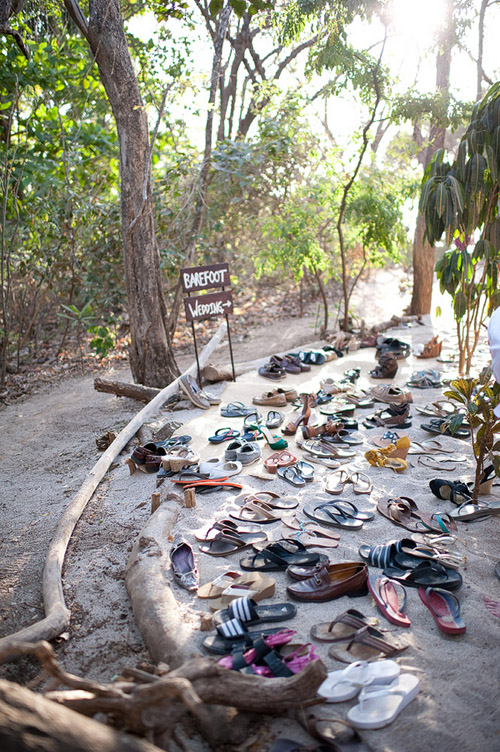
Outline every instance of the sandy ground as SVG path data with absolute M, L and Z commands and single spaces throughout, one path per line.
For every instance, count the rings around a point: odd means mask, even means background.
M 379 619 L 379 626 L 410 647 L 398 661 L 420 678 L 420 695 L 387 729 L 361 732 L 376 752 L 416 752 L 426 748 L 453 752 L 459 744 L 463 752 L 492 752 L 500 748 L 500 725 L 497 712 L 499 685 L 498 646 L 500 623 L 484 606 L 484 596 L 500 597 L 500 584 L 493 575 L 493 565 L 500 557 L 497 518 L 461 525 L 455 549 L 467 556 L 463 587 L 458 591 L 468 632 L 461 637 L 447 637 L 440 632 L 414 589 L 408 589 L 408 614 L 413 622 L 410 630 L 394 627 L 382 618 L 369 595 L 355 600 L 344 598 L 314 606 L 298 603 L 298 616 L 285 624 L 297 630 L 297 641 L 308 642 L 310 625 L 330 619 L 351 606 Z M 41 571 L 47 546 L 64 507 L 98 457 L 94 439 L 109 429 L 120 429 L 138 410 L 135 402 L 93 392 L 91 378 L 67 382 L 2 411 L 0 441 L 3 483 L 0 599 L 1 637 L 42 618 Z M 134 621 L 123 580 L 125 564 L 137 534 L 148 518 L 155 477 L 137 473 L 131 477 L 124 462 L 129 453 L 124 452 L 86 508 L 69 547 L 64 574 L 64 595 L 72 613 L 70 630 L 57 645 L 58 656 L 66 670 L 107 682 L 125 666 L 148 661 L 148 654 Z M 400 477 L 389 470 L 370 467 L 362 455 L 370 446 L 368 430 L 362 430 L 364 442 L 348 467 L 370 474 L 375 487 L 370 497 L 358 497 L 348 491 L 343 497 L 373 510 L 381 497 L 408 495 L 425 511 L 451 511 L 451 502 L 440 502 L 428 491 L 428 481 L 438 473 L 417 464 Z M 277 350 L 282 351 L 314 340 L 314 319 L 279 321 L 274 328 L 255 332 L 251 342 L 234 343 L 236 360 L 248 360 Z M 181 433 L 190 433 L 203 458 L 222 455 L 225 446 L 214 447 L 205 440 L 216 428 L 229 424 L 240 429 L 242 420 L 221 418 L 217 406 L 205 412 L 195 409 L 160 415 L 182 422 Z M 360 543 L 378 544 L 407 534 L 378 514 L 358 532 L 340 531 L 339 546 L 329 554 L 332 562 L 357 560 Z M 361 367 L 361 387 L 375 384 L 367 374 L 374 364 L 374 350 L 365 348 L 300 376 L 288 376 L 284 384 L 312 392 L 325 376 L 341 377 L 344 368 Z M 235 495 L 228 493 L 199 497 L 196 510 L 182 510 L 179 528 L 196 549 L 192 531 L 233 508 Z M 370 316 L 376 321 L 401 312 L 408 298 L 395 273 L 389 272 L 382 282 L 392 295 L 373 298 L 373 279 L 359 294 L 358 300 L 370 300 Z M 318 467 L 315 482 L 299 492 L 281 480 L 263 481 L 244 473 L 239 477 L 247 490 L 270 490 L 299 496 L 300 502 L 323 497 L 322 487 L 328 470 Z M 240 377 L 236 383 L 217 386 L 225 403 L 239 399 L 247 403 L 271 384 L 253 371 Z M 450 316 L 427 320 L 425 325 L 391 332 L 413 344 L 428 341 L 433 330 L 440 333 L 453 351 L 453 328 Z M 264 751 L 279 734 L 309 741 L 300 727 L 276 720 L 257 728 L 252 749 Z M 217 559 L 197 553 L 201 583 L 211 580 L 219 573 L 237 567 L 239 556 Z M 195 628 L 206 603 L 176 587 L 188 624 Z M 36 667 L 26 661 L 1 667 L 1 676 L 23 682 L 36 678 Z M 395 383 L 402 386 L 412 371 L 424 367 L 446 368 L 434 361 L 419 361 L 412 356 L 401 364 Z M 467 442 L 448 439 L 448 444 L 469 458 L 451 477 L 472 478 L 471 448 Z M 344 717 L 354 701 L 320 708 L 322 717 Z M 413 390 L 415 404 L 425 404 L 439 397 L 439 390 Z M 418 427 L 425 419 L 413 410 L 413 425 L 407 434 L 418 441 L 429 436 Z M 284 600 L 288 576 L 277 572 L 275 603 Z M 317 651 L 331 671 L 342 666 L 327 656 L 326 646 L 317 643 Z M 270 526 L 273 539 L 285 535 L 289 529 L 277 523 Z M 195 633 L 193 650 L 206 635 Z M 227 350 L 221 349 L 217 360 L 227 361 Z M 127 379 L 126 372 L 112 375 Z M 480 357 L 487 358 L 485 346 Z

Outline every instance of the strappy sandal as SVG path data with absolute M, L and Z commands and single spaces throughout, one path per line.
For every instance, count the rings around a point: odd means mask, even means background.
M 280 467 L 286 467 L 293 464 L 297 461 L 297 458 L 288 451 L 284 449 L 283 451 L 274 453 L 264 461 L 264 465 L 269 472 L 275 474 Z
M 307 424 L 311 414 L 311 407 L 308 393 L 302 393 L 300 396 L 302 407 L 302 411 L 294 420 L 290 420 L 288 424 L 282 429 L 282 433 L 286 435 L 295 435 L 298 427 L 301 423 Z
M 397 473 L 404 472 L 407 468 L 407 464 L 405 460 L 392 456 L 388 455 L 396 450 L 396 446 L 391 444 L 384 450 L 370 450 L 364 455 L 369 464 L 375 467 L 387 467 Z M 384 454 L 387 450 L 389 454 Z
M 345 639 L 349 641 L 342 652 L 341 643 L 339 642 L 330 648 L 328 652 L 329 656 L 343 663 L 350 663 L 360 660 L 365 660 L 369 662 L 382 658 L 389 658 L 398 655 L 407 650 L 409 646 L 402 646 L 392 643 L 386 640 L 382 632 L 370 626 L 365 626 L 356 631 L 352 637 Z
M 395 406 L 390 405 L 387 409 L 378 411 L 373 415 L 364 419 L 362 424 L 367 428 L 382 427 L 393 428 L 404 428 L 411 427 L 412 423 L 409 419 L 409 407 L 408 403 Z
M 438 341 L 438 337 L 436 334 L 428 343 L 424 345 L 421 352 L 416 353 L 416 357 L 421 359 L 428 358 L 437 358 L 441 353 L 442 345 L 442 341 Z
M 457 407 L 450 400 L 441 399 L 434 402 L 423 407 L 415 406 L 415 409 L 421 414 L 425 416 L 442 418 L 446 418 L 457 413 Z

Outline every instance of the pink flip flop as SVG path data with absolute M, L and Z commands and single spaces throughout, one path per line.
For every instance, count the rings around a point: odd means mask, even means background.
M 441 588 L 429 588 L 419 588 L 418 592 L 421 600 L 429 610 L 433 616 L 439 629 L 446 634 L 463 634 L 466 630 L 466 626 L 460 616 L 460 603 L 457 597 L 449 591 Z
M 382 613 L 391 623 L 404 627 L 409 627 L 411 624 L 410 618 L 404 613 L 407 599 L 406 589 L 398 582 L 392 580 L 386 576 L 373 574 L 368 579 L 368 587 L 379 609 Z M 403 594 L 401 606 L 399 601 L 398 590 Z

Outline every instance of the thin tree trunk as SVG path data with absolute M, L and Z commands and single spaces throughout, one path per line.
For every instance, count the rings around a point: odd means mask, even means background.
M 412 297 L 408 313 L 418 315 L 430 313 L 432 294 L 435 261 L 433 248 L 424 239 L 425 224 L 423 216 L 419 214 L 415 230 L 413 248 L 413 264 L 414 276 Z M 436 89 L 447 101 L 449 98 L 449 86 L 452 48 L 454 37 L 454 25 L 452 0 L 448 0 L 446 4 L 446 15 L 437 40 L 436 67 Z M 437 126 L 433 124 L 430 129 L 429 138 L 429 144 L 421 161 L 425 171 L 435 151 L 444 147 L 445 142 L 446 128 Z
M 205 142 L 204 155 L 199 177 L 198 192 L 190 235 L 185 253 L 184 265 L 189 266 L 194 263 L 196 250 L 196 246 L 202 225 L 206 207 L 206 197 L 209 180 L 209 172 L 211 160 L 214 116 L 214 108 L 219 82 L 223 44 L 226 34 L 232 9 L 228 1 L 220 14 L 214 46 L 214 52 L 205 135 Z M 179 280 L 177 285 L 168 325 L 170 334 L 173 335 L 177 322 L 181 301 L 181 288 Z
M 161 387 L 170 382 L 178 373 L 167 332 L 167 311 L 163 293 L 159 251 L 156 239 L 152 195 L 152 174 L 149 159 L 149 136 L 148 121 L 128 47 L 118 0 L 90 0 L 88 22 L 85 18 L 76 0 L 64 0 L 67 10 L 88 41 L 98 66 L 101 79 L 110 102 L 116 122 L 120 149 L 121 205 L 124 262 L 130 319 L 130 364 L 134 379 L 138 383 Z

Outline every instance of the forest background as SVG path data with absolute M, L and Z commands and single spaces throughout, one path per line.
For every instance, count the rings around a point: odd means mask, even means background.
M 7 398 L 17 374 L 38 367 L 55 374 L 76 357 L 96 363 L 128 354 L 135 381 L 161 387 L 178 373 L 174 354 L 186 337 L 178 279 L 180 266 L 228 261 L 238 316 L 255 315 L 264 319 L 270 299 L 288 315 L 320 300 L 319 334 L 337 326 L 349 329 L 363 313 L 350 310 L 351 292 L 368 267 L 400 262 L 413 269 L 412 313 L 429 313 L 436 252 L 424 239 L 425 217 L 417 209 L 422 175 L 439 147 L 454 155 L 477 100 L 496 79 L 494 53 L 500 10 L 497 0 L 433 0 L 415 4 L 402 0 L 297 0 L 283 3 L 262 1 L 118 2 L 114 0 L 24 2 L 4 0 L 0 7 L 0 86 L 1 234 L 0 387 Z

